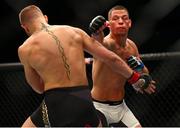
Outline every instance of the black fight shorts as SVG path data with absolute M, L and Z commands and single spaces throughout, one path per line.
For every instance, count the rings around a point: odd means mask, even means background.
M 64 126 L 89 127 L 94 127 L 98 126 L 99 122 L 99 120 L 97 116 L 96 110 L 92 102 L 92 100 L 90 90 L 87 86 L 77 86 L 79 87 L 74 87 L 60 88 L 52 89 L 45 92 L 45 97 L 42 103 L 38 109 L 31 115 L 31 119 L 34 124 L 38 127 L 50 126 L 53 127 Z M 44 112 L 44 104 L 46 109 L 47 106 L 47 108 L 46 112 Z M 48 122 L 44 122 L 44 120 L 48 120 L 49 124 L 45 124 Z M 47 111 L 47 115 L 44 116 L 43 112 L 45 114 Z

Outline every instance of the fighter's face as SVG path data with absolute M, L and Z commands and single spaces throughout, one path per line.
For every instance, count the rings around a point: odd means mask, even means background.
M 125 10 L 113 10 L 109 19 L 109 27 L 112 33 L 117 34 L 126 34 L 131 26 L 131 20 L 129 18 L 128 12 Z

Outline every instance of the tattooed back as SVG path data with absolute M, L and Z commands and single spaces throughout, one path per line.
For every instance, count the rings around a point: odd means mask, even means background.
M 53 26 L 42 24 L 42 29 L 39 31 L 31 35 L 24 43 L 20 48 L 22 49 L 26 49 L 27 51 L 23 56 L 28 59 L 29 65 L 33 67 L 35 72 L 40 75 L 44 82 L 44 90 L 47 90 L 53 88 L 64 87 L 68 87 L 80 85 L 86 85 L 88 84 L 86 76 L 86 72 L 84 58 L 83 46 L 84 40 L 83 34 L 82 30 L 79 29 L 74 27 L 63 25 L 62 26 L 54 25 Z

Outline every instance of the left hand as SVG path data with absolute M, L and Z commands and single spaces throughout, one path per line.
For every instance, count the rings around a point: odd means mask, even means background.
M 156 89 L 156 85 L 155 87 L 156 82 L 153 80 L 152 79 L 149 85 L 146 89 L 144 89 L 145 92 L 149 94 L 155 93 Z

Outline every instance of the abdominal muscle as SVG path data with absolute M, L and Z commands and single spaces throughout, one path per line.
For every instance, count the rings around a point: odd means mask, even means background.
M 126 82 L 125 78 L 118 76 L 118 79 L 112 77 L 108 77 L 110 78 L 109 81 L 107 76 L 106 79 L 106 80 L 100 84 L 99 85 L 97 81 L 97 85 L 96 83 L 94 83 L 93 88 L 91 92 L 92 93 L 92 97 L 97 100 L 104 101 L 118 101 L 124 99 L 125 92 L 124 85 L 125 87 L 125 82 Z

